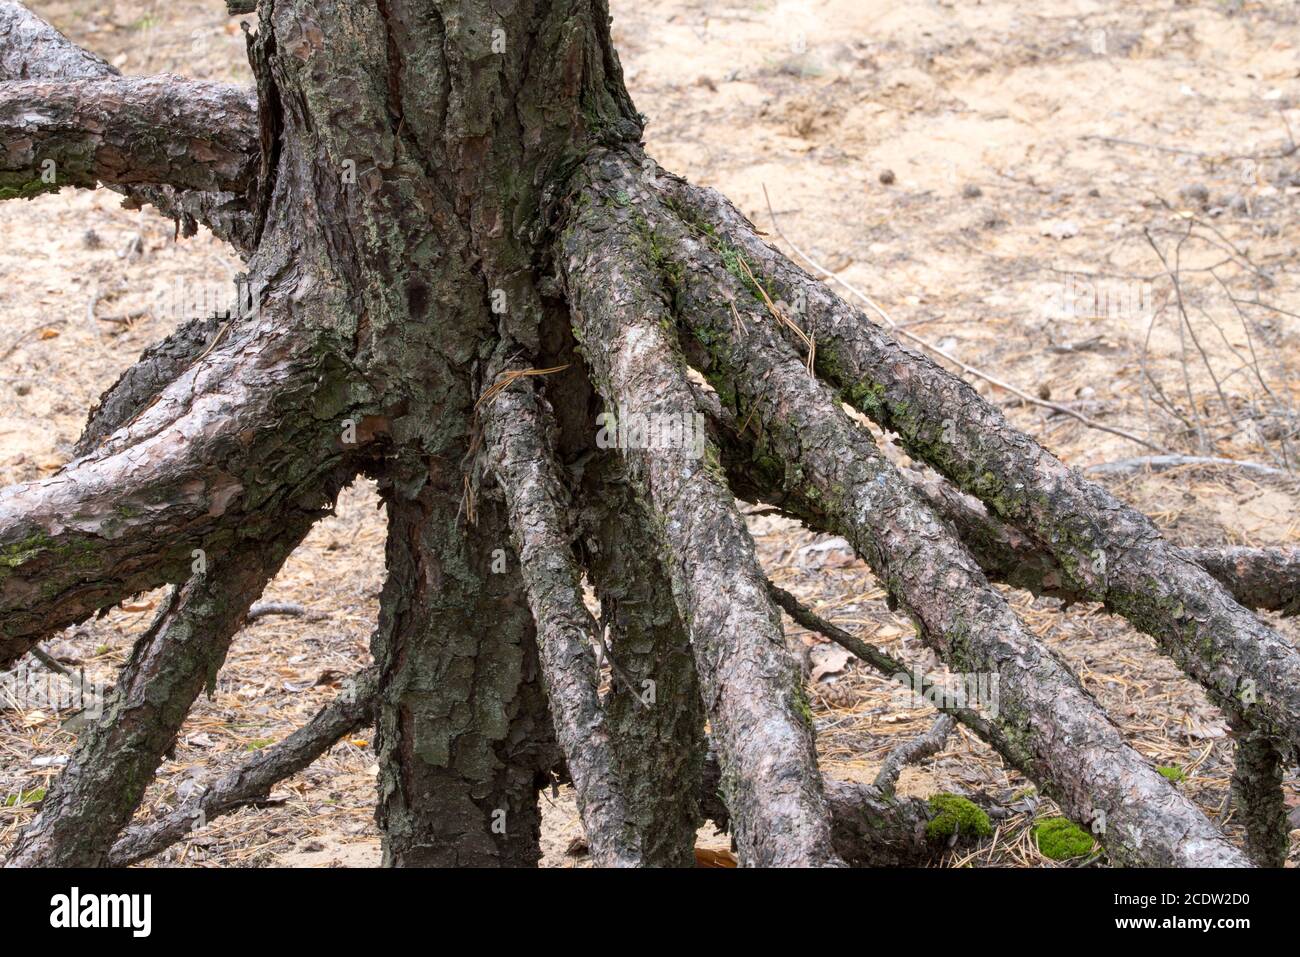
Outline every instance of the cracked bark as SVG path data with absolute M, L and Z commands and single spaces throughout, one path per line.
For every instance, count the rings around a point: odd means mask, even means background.
M 44 79 L 3 83 L 0 92 L 0 190 L 27 197 L 69 186 L 157 184 L 202 191 L 241 193 L 249 188 L 256 168 L 253 154 L 257 131 L 253 101 L 248 91 L 236 87 L 164 75 L 138 78 Z M 46 163 L 52 163 L 51 178 L 43 175 Z
M 488 458 L 506 499 L 516 552 L 538 632 L 541 667 L 557 737 L 577 796 L 578 807 L 593 858 L 599 866 L 639 866 L 642 858 L 638 831 L 629 826 L 630 812 L 608 724 L 597 692 L 597 669 L 593 647 L 600 630 L 583 601 L 580 573 L 574 557 L 573 540 L 576 535 L 566 519 L 572 503 L 556 469 L 549 411 L 526 380 L 490 399 L 484 414 Z

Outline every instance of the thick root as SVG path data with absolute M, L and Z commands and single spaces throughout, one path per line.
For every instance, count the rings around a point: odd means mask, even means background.
M 515 547 L 537 630 L 543 677 L 557 738 L 576 792 L 580 814 L 594 860 L 601 866 L 638 866 L 641 862 L 640 840 L 629 825 L 630 813 L 610 733 L 597 691 L 597 670 L 593 648 L 601 632 L 583 602 L 581 575 L 574 558 L 573 533 L 565 525 L 571 504 L 555 463 L 549 413 L 527 379 L 486 402 L 485 417 L 488 458 L 507 502 Z
M 242 88 L 169 76 L 139 78 L 45 79 L 6 83 L 0 86 L 0 196 L 8 190 L 31 195 L 71 186 L 93 189 L 100 184 L 127 186 L 138 184 L 166 185 L 196 191 L 243 193 L 250 189 L 256 173 L 257 128 L 253 98 Z
M 768 597 L 751 538 L 716 465 L 716 452 L 701 443 L 623 449 L 631 478 L 653 512 L 682 618 L 687 624 L 723 773 L 724 791 L 733 814 L 740 857 L 745 864 L 808 866 L 837 864 L 800 679 L 784 643 L 779 617 Z M 681 431 L 695 428 L 694 401 L 656 276 L 645 270 L 633 223 L 634 210 L 618 206 L 598 165 L 589 164 L 576 187 L 584 197 L 564 232 L 558 256 L 570 294 L 577 338 L 583 347 L 598 390 L 617 414 L 655 414 Z
M 616 663 L 611 689 L 603 701 L 634 826 L 639 831 L 643 865 L 655 867 L 693 866 L 696 833 L 701 820 L 697 794 L 706 748 L 703 705 L 689 639 L 674 602 L 670 581 L 660 561 L 651 519 L 628 482 L 616 451 L 599 452 L 584 467 L 581 504 L 583 562 L 601 605 L 600 625 L 606 632 L 609 654 Z

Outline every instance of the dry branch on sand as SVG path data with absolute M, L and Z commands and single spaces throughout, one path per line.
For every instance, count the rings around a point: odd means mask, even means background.
M 146 589 L 172 583 L 175 592 L 124 668 L 104 718 L 87 733 L 9 858 L 13 865 L 130 863 L 184 836 L 192 820 L 255 801 L 361 722 L 374 719 L 386 864 L 531 865 L 539 860 L 537 791 L 562 773 L 573 782 L 594 860 L 607 865 L 686 865 L 701 820 L 726 821 L 743 864 L 828 866 L 929 861 L 945 833 L 933 804 L 890 795 L 898 766 L 942 746 L 950 721 L 890 759 L 877 788 L 822 779 L 801 675 L 785 643 L 778 603 L 800 616 L 767 581 L 735 496 L 764 501 L 847 539 L 945 663 L 999 681 L 1000 696 L 952 712 L 1099 836 L 1114 863 L 1243 867 L 1249 858 L 1125 740 L 1067 665 L 1031 633 L 990 577 L 1072 600 L 1096 600 L 1150 634 L 1231 719 L 1240 741 L 1235 790 L 1258 862 L 1278 862 L 1280 767 L 1300 752 L 1300 653 L 1244 606 L 1295 611 L 1295 555 L 1238 551 L 1185 552 L 1166 543 L 1148 519 L 1065 467 L 955 376 L 904 348 L 765 243 L 726 199 L 663 173 L 641 149 L 642 120 L 626 92 L 602 0 L 525 4 L 499 15 L 500 34 L 439 16 L 437 5 L 344 3 L 346 24 L 302 0 L 262 3 L 249 42 L 256 92 L 166 78 L 125 79 L 14 3 L 0 2 L 0 94 L 0 197 L 102 183 L 157 206 L 187 230 L 204 221 L 247 256 L 251 308 L 184 325 L 104 393 L 71 463 L 55 476 L 0 491 L 0 661 L 8 665 L 48 634 Z M 373 476 L 388 509 L 387 577 L 372 643 L 375 665 L 301 730 L 162 819 L 130 826 L 146 786 L 265 583 L 352 477 Z M 900 472 L 842 403 L 871 416 L 952 485 L 935 485 Z M 880 669 L 888 657 L 844 635 L 839 638 Z M 599 620 L 585 606 L 584 575 L 602 604 Z M 601 696 L 597 660 L 609 661 L 613 686 Z M 603 408 L 617 450 L 592 427 Z M 805 326 L 779 303 L 806 301 Z

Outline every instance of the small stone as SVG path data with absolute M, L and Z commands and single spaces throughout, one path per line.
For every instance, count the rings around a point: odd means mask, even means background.
M 1072 220 L 1047 220 L 1040 223 L 1039 228 L 1039 234 L 1060 240 L 1066 239 L 1079 235 L 1079 226 Z
M 879 182 L 885 185 L 893 185 L 896 181 L 896 177 L 894 172 L 890 169 L 883 169 L 879 175 Z

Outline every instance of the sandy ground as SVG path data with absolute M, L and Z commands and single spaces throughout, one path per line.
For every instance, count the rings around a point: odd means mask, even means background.
M 1295 462 L 1300 328 L 1295 222 L 1300 175 L 1291 129 L 1300 129 L 1300 28 L 1294 3 L 1065 2 L 786 0 L 721 7 L 712 3 L 614 0 L 615 35 L 638 107 L 649 116 L 648 147 L 664 166 L 728 194 L 764 229 L 869 296 L 899 327 L 1030 396 L 1052 401 L 1174 452 L 1235 458 L 1287 469 Z M 240 263 L 207 234 L 176 243 L 170 223 L 100 190 L 0 204 L 0 483 L 46 476 L 66 462 L 90 404 L 143 349 L 173 327 L 201 289 L 218 297 Z M 383 517 L 370 486 L 346 490 L 336 510 L 294 555 L 265 597 L 303 603 L 309 617 L 260 619 L 239 635 L 214 696 L 198 704 L 141 813 L 161 810 L 250 750 L 281 739 L 332 695 L 331 679 L 364 663 L 382 572 Z M 1142 753 L 1187 773 L 1179 787 L 1238 838 L 1227 789 L 1233 748 L 1219 715 L 1146 638 L 1094 607 L 1057 611 L 1052 602 L 1007 593 L 1032 628 L 1064 655 Z M 245 810 L 213 823 L 155 864 L 348 866 L 378 861 L 373 805 L 374 756 L 364 732 L 276 791 L 274 807 Z M 216 0 L 169 3 L 32 3 L 63 30 L 128 73 L 168 72 L 248 82 L 242 33 Z M 1227 469 L 1181 469 L 1106 480 L 1181 543 L 1279 544 L 1300 542 L 1296 483 Z M 829 618 L 916 664 L 930 663 L 907 621 L 888 612 L 876 582 L 845 548 L 767 516 L 751 522 L 769 572 Z M 892 744 L 929 726 L 927 711 L 898 707 L 891 687 L 791 626 L 791 639 L 810 650 L 810 687 L 825 770 L 868 781 Z M 976 741 L 958 733 L 941 754 L 903 776 L 905 794 L 984 791 L 1012 808 L 992 842 L 948 864 L 1050 866 L 1027 836 L 1031 823 L 1054 809 Z M 0 703 L 0 847 L 12 840 L 75 738 L 68 712 Z M 980 390 L 1067 462 L 1082 467 L 1146 453 L 1143 447 L 970 376 Z M 108 682 L 160 598 L 152 593 L 49 641 L 47 650 Z M 579 833 L 569 794 L 545 800 L 547 865 L 582 866 L 566 849 Z M 1295 774 L 1288 776 L 1288 801 L 1300 807 Z M 1300 859 L 1300 830 L 1293 832 L 1292 863 Z

